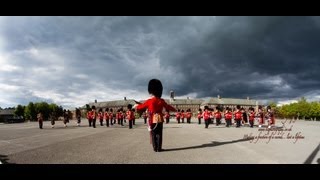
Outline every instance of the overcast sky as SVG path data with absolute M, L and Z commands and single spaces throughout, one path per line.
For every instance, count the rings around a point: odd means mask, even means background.
M 78 107 L 95 100 L 104 101 L 121 99 L 125 96 L 129 99 L 143 100 L 149 97 L 147 90 L 148 81 L 152 78 L 157 78 L 161 80 L 164 86 L 163 97 L 168 99 L 170 90 L 174 90 L 176 95 L 181 98 L 205 98 L 217 96 L 235 98 L 244 98 L 248 96 L 253 99 L 267 101 L 271 100 L 280 103 L 292 102 L 304 96 L 310 101 L 319 101 L 320 97 L 320 17 L 0 17 L 0 107 L 15 106 L 19 104 L 27 105 L 30 101 L 42 101 L 53 102 L 66 107 Z

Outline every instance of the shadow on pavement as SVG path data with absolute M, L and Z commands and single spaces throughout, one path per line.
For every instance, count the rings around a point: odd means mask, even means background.
M 8 163 L 8 159 L 9 161 L 8 156 L 4 155 L 2 155 L 0 154 L 0 160 L 2 164 L 14 164 L 12 163 Z
M 174 151 L 185 150 L 192 149 L 203 148 L 212 147 L 228 144 L 236 143 L 245 141 L 249 141 L 253 139 L 242 139 L 244 138 L 236 140 L 228 141 L 224 142 L 212 141 L 212 143 L 205 144 L 194 146 L 187 147 L 177 148 L 166 149 L 163 151 Z
M 311 164 L 317 153 L 320 149 L 320 142 L 319 144 L 315 149 L 309 156 L 304 163 L 305 164 Z M 317 161 L 318 164 L 320 164 L 320 157 Z

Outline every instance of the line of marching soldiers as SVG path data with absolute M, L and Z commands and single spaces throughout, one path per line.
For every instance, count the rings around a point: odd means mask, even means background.
M 240 107 L 240 105 L 237 105 L 235 110 L 233 112 L 231 108 L 227 107 L 223 110 L 222 109 L 222 108 L 217 107 L 214 109 L 207 106 L 205 106 L 203 112 L 200 108 L 197 115 L 198 120 L 198 124 L 201 124 L 202 117 L 204 120 L 205 124 L 205 128 L 208 128 L 209 124 L 213 124 L 214 118 L 216 121 L 216 126 L 219 126 L 221 124 L 221 120 L 224 116 L 226 127 L 228 127 L 232 126 L 232 119 L 234 120 L 234 124 L 235 124 L 237 128 L 246 124 L 248 124 L 248 120 L 249 120 L 249 124 L 252 129 L 256 120 L 257 121 L 259 125 L 259 129 L 260 128 L 267 122 L 268 128 L 270 128 L 275 125 L 275 122 L 274 113 L 270 106 L 267 106 L 266 112 L 265 113 L 261 105 L 258 108 L 258 112 L 255 112 L 254 108 L 252 107 L 249 108 L 248 111 L 245 109 Z M 179 115 L 181 119 L 181 116 L 178 111 L 176 114 L 176 118 L 179 124 Z
M 254 122 L 257 121 L 259 125 L 259 128 L 267 122 L 268 128 L 270 128 L 275 125 L 275 121 L 274 114 L 269 105 L 265 113 L 261 105 L 260 107 L 259 105 L 258 112 L 255 112 L 254 108 L 250 107 L 248 111 L 245 109 L 240 107 L 240 105 L 237 105 L 235 110 L 230 109 L 232 108 L 227 107 L 224 109 L 218 107 L 214 108 L 210 108 L 207 106 L 204 107 L 205 110 L 199 109 L 197 116 L 198 120 L 198 124 L 201 124 L 201 120 L 203 119 L 205 123 L 205 128 L 208 128 L 209 124 L 213 124 L 214 118 L 216 121 L 216 126 L 219 126 L 223 117 L 225 121 L 226 127 L 232 126 L 232 120 L 234 120 L 234 123 L 238 128 L 243 125 L 248 124 L 249 119 L 249 124 L 251 128 L 254 126 Z M 183 124 L 186 117 L 187 123 L 191 123 L 191 119 L 192 115 L 190 109 L 186 110 L 186 111 L 178 109 L 175 115 L 176 120 L 179 124 L 181 121 Z
M 125 113 L 122 107 L 115 113 L 112 108 L 105 108 L 107 109 L 103 112 L 101 107 L 97 113 L 96 110 L 95 106 L 91 106 L 93 107 L 87 112 L 87 119 L 89 123 L 89 127 L 97 128 L 96 127 L 96 121 L 99 120 L 100 124 L 100 126 L 104 126 L 103 123 L 105 120 L 107 128 L 108 127 L 111 125 L 111 126 L 117 123 L 122 126 L 124 126 L 124 122 L 125 124 L 127 119 L 129 122 L 129 129 L 132 129 L 132 126 L 136 124 L 135 123 L 134 109 L 132 109 L 132 105 L 130 104 L 128 105 L 128 109 Z
M 248 124 L 248 120 L 251 128 L 255 125 L 255 121 L 259 123 L 259 128 L 267 122 L 268 128 L 270 128 L 275 125 L 275 120 L 273 111 L 269 105 L 267 108 L 265 113 L 261 105 L 256 113 L 253 107 L 251 107 L 247 110 L 237 105 L 236 109 L 232 111 L 232 109 L 228 107 L 224 109 L 218 107 L 214 108 L 210 108 L 207 106 L 204 107 L 204 110 L 200 109 L 197 114 L 198 124 L 201 124 L 201 120 L 203 119 L 205 123 L 205 128 L 209 128 L 209 124 L 213 124 L 213 121 L 216 120 L 216 126 L 218 126 L 222 123 L 221 121 L 223 117 L 225 121 L 226 127 L 232 126 L 232 120 L 234 120 L 234 123 L 238 129 L 242 125 Z M 127 120 L 129 120 L 129 128 L 131 129 L 135 122 L 134 110 L 131 104 L 126 112 L 121 108 L 114 113 L 112 108 L 108 108 L 103 112 L 101 108 L 97 113 L 95 106 L 92 106 L 87 113 L 87 118 L 90 127 L 96 128 L 96 122 L 98 119 L 102 127 L 105 120 L 107 127 L 111 126 L 117 123 L 123 127 Z M 185 118 L 187 123 L 191 124 L 192 113 L 190 109 L 186 110 L 186 111 L 178 109 L 175 115 L 176 121 L 179 123 L 184 123 Z M 64 109 L 63 122 L 65 127 L 67 127 L 67 123 L 69 123 L 69 112 Z M 77 125 L 80 126 L 81 120 L 81 113 L 79 109 L 76 110 Z M 39 128 L 42 129 L 43 123 L 43 118 L 42 113 L 39 113 L 37 117 L 39 122 Z M 167 110 L 164 114 L 165 123 L 169 123 L 170 119 L 170 115 Z M 148 109 L 142 115 L 145 124 L 147 123 L 148 115 Z M 54 119 L 50 121 L 53 129 L 55 121 Z

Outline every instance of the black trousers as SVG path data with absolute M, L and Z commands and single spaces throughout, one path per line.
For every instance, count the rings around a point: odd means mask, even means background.
M 231 125 L 231 120 L 226 120 L 226 127 L 232 126 Z
M 166 118 L 166 123 L 169 123 L 169 118 Z
M 133 125 L 135 125 L 135 119 L 133 119 Z
M 147 118 L 144 118 L 144 124 L 146 124 L 147 120 Z
M 120 119 L 120 123 L 123 127 L 123 123 L 124 119 L 122 119 L 124 118 Z
M 254 123 L 253 119 L 252 121 L 250 120 L 249 119 L 250 127 L 253 127 Z
M 43 127 L 43 121 L 39 121 L 39 128 L 42 129 Z
M 88 120 L 89 126 L 90 128 L 92 125 L 92 120 Z
M 163 123 L 152 123 L 151 126 L 152 132 L 151 130 L 152 136 L 152 143 L 154 151 L 161 151 L 162 147 L 162 141 L 163 127 Z
M 109 119 L 106 119 L 106 126 L 109 127 Z
M 187 118 L 187 123 L 191 124 L 189 123 L 191 123 L 191 118 Z
M 180 118 L 182 119 L 182 123 L 184 123 L 184 118 Z
M 103 119 L 100 119 L 100 125 L 103 126 Z
M 221 123 L 221 119 L 216 119 L 216 126 L 220 125 Z
M 205 128 L 208 128 L 209 125 L 211 120 L 209 119 L 210 120 L 205 120 Z
M 177 119 L 178 123 L 180 123 L 180 118 Z
M 201 118 L 198 118 L 198 124 L 201 124 Z
M 92 122 L 93 128 L 96 128 L 96 119 L 93 119 Z
M 55 125 L 55 120 L 51 120 L 51 125 Z
M 79 116 L 77 119 L 77 123 L 80 124 L 81 122 L 81 118 Z
M 236 127 L 240 127 L 241 123 L 241 120 L 235 120 L 236 122 Z
M 133 120 L 128 120 L 129 122 L 129 129 L 132 129 L 133 125 Z

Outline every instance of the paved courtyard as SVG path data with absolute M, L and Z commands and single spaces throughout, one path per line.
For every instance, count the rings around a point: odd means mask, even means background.
M 277 127 L 271 131 L 259 131 L 258 127 L 251 128 L 247 127 L 236 128 L 234 127 L 227 128 L 223 125 L 217 127 L 211 124 L 208 129 L 204 129 L 204 124 L 198 125 L 194 118 L 192 124 L 178 124 L 172 118 L 170 123 L 164 125 L 164 137 L 163 144 L 164 152 L 154 152 L 150 143 L 150 138 L 147 128 L 142 119 L 138 119 L 133 129 L 128 129 L 128 123 L 123 127 L 116 125 L 112 127 L 101 126 L 97 122 L 97 128 L 88 127 L 88 122 L 83 118 L 81 127 L 77 127 L 75 121 L 70 121 L 69 126 L 65 129 L 61 121 L 56 122 L 56 127 L 52 129 L 49 122 L 44 122 L 44 129 L 40 130 L 36 122 L 13 124 L 0 124 L 0 163 L 35 164 L 70 164 L 125 164 L 129 163 L 134 164 L 140 163 L 147 164 L 216 164 L 235 164 L 242 163 L 265 164 L 273 163 L 277 164 L 287 163 L 304 164 L 302 163 L 320 164 L 320 122 L 310 121 L 293 121 L 277 120 Z

